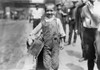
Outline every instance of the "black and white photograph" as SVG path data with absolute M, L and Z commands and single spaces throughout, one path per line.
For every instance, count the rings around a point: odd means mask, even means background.
M 0 0 L 0 70 L 100 70 L 100 0 Z

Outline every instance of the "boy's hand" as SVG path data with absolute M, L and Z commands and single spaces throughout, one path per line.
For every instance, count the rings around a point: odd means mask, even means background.
M 31 35 L 28 36 L 28 42 L 30 46 L 35 39 L 36 38 L 34 34 L 33 36 Z

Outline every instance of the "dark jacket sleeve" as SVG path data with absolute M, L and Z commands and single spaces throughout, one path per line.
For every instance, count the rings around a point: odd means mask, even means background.
M 83 4 L 81 5 L 76 8 L 75 17 L 75 23 L 76 21 L 75 25 L 75 29 L 79 31 L 78 32 L 79 34 L 83 26 L 82 21 L 83 20 L 82 15 L 82 8 L 83 8 L 85 4 Z

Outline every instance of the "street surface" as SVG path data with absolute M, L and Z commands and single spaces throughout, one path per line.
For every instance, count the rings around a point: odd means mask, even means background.
M 10 20 L 0 20 L 0 70 L 34 70 L 36 61 L 34 60 L 32 55 L 27 53 L 26 43 L 27 37 L 30 32 L 32 29 L 32 24 L 27 22 L 29 21 L 27 20 L 19 20 L 21 21 L 17 20 L 16 21 Z M 60 54 L 59 59 L 60 57 L 60 63 L 59 70 L 87 70 L 87 68 L 86 61 L 82 62 L 77 61 L 81 58 L 82 51 L 81 48 L 81 43 L 79 35 L 77 39 L 76 45 L 70 44 L 72 45 L 67 46 L 67 45 L 62 47 L 65 49 L 61 50 L 60 49 Z M 67 35 L 66 33 L 67 38 L 66 41 L 68 38 L 68 24 L 67 27 Z M 97 70 L 97 68 L 95 64 L 95 69 L 93 70 Z M 40 66 L 39 70 L 43 70 L 45 69 L 41 69 L 41 68 Z

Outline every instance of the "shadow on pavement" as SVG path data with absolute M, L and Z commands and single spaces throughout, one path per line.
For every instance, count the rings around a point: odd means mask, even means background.
M 66 51 L 69 56 L 73 56 L 77 58 L 81 58 L 81 53 L 76 51 L 70 50 L 68 50 Z
M 77 65 L 72 64 L 74 63 L 69 63 L 65 65 L 67 66 L 72 70 L 83 70 L 85 69 Z

